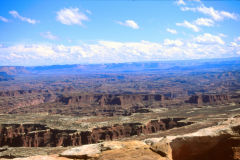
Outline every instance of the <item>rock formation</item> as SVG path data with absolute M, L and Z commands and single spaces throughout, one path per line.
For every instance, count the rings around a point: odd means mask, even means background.
M 190 99 L 185 102 L 189 103 L 202 105 L 200 104 L 220 104 L 225 103 L 230 101 L 230 99 L 229 95 L 223 94 L 219 95 L 194 95 L 189 98 Z
M 25 67 L 19 66 L 0 66 L 0 72 L 4 72 L 9 75 L 24 74 L 29 73 Z
M 194 133 L 187 134 L 182 136 L 170 136 L 163 138 L 155 139 L 152 141 L 151 148 L 153 151 L 168 159 L 173 160 L 214 160 L 212 159 L 221 160 L 240 160 L 240 117 L 234 117 L 236 118 L 231 118 L 219 125 L 212 127 L 200 130 Z M 147 143 L 152 140 L 146 140 Z
M 35 160 L 39 159 L 62 160 L 74 159 L 105 160 L 174 160 L 240 160 L 240 116 L 235 116 L 215 126 L 203 129 L 201 129 L 196 132 L 190 133 L 183 135 L 162 137 L 158 138 L 154 138 L 146 139 L 142 141 L 133 140 L 127 141 L 106 141 L 101 143 L 84 145 L 73 148 L 66 150 L 57 156 L 58 155 L 40 156 L 36 156 L 24 158 L 16 158 L 13 160 Z
M 60 89 L 59 91 L 49 89 L 41 90 L 21 90 L 16 90 L 0 91 L 0 113 L 8 113 L 12 114 L 23 113 L 42 112 L 52 114 L 61 114 L 77 116 L 95 116 L 99 115 L 108 116 L 120 115 L 127 116 L 133 113 L 144 113 L 151 112 L 152 108 L 168 107 L 175 106 L 180 106 L 184 104 L 184 102 L 194 104 L 200 105 L 209 104 L 224 104 L 232 101 L 229 95 L 224 94 L 218 95 L 193 95 L 186 101 L 187 97 L 177 98 L 172 98 L 167 95 L 161 94 L 140 94 L 136 93 L 132 94 L 102 94 L 104 93 L 92 94 L 76 93 L 69 91 L 63 93 Z M 70 88 L 66 88 L 63 90 L 71 90 L 71 86 Z
M 94 94 L 92 95 L 87 95 L 67 96 L 63 96 L 65 95 L 60 96 L 58 100 L 56 101 L 63 103 L 67 105 L 72 104 L 85 105 L 83 104 L 91 105 L 96 104 L 101 106 L 110 105 L 115 105 L 128 106 L 135 105 L 143 103 L 156 102 L 162 102 L 164 101 L 164 97 L 163 95 L 155 94 L 157 95 L 146 94 L 148 95 L 134 94 L 115 95 L 111 94 Z
M 184 122 L 179 122 L 182 118 L 166 118 L 168 119 L 157 120 L 153 120 L 148 123 L 144 125 L 140 123 L 127 123 L 122 125 L 118 124 L 112 126 L 92 129 L 92 131 L 85 131 L 77 132 L 77 130 L 67 130 L 51 129 L 44 125 L 38 124 L 0 124 L 0 146 L 8 145 L 14 147 L 44 147 L 49 146 L 47 147 L 66 146 L 75 146 L 79 145 L 96 143 L 100 141 L 111 140 L 128 137 L 136 135 L 154 133 L 160 131 L 191 124 L 191 122 L 186 123 Z
M 144 140 L 143 142 L 139 141 L 115 142 L 105 142 L 98 144 L 98 153 L 89 155 L 82 152 L 82 146 L 73 154 L 76 156 L 71 158 L 76 158 L 82 156 L 87 156 L 84 158 L 90 158 L 94 157 L 98 160 L 111 160 L 109 159 L 118 160 L 122 159 L 131 160 L 141 160 L 145 159 L 154 160 L 158 159 L 159 160 L 240 160 L 240 117 L 235 117 L 229 119 L 221 124 L 216 126 L 203 129 L 193 133 L 183 135 L 175 136 L 170 136 L 158 138 L 153 138 Z M 69 151 L 67 150 L 61 154 L 61 156 L 70 157 Z M 133 143 L 135 147 L 131 146 Z M 114 148 L 110 146 L 112 146 L 117 146 Z M 73 151 L 74 149 L 69 150 Z

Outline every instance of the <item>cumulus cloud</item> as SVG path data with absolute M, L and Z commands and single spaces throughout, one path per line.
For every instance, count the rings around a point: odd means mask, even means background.
M 237 15 L 236 14 L 225 11 L 222 11 L 216 10 L 212 7 L 207 7 L 203 5 L 195 8 L 183 7 L 181 7 L 182 12 L 183 11 L 188 11 L 199 12 L 209 16 L 215 20 L 216 21 L 220 21 L 226 18 L 231 19 L 237 20 L 235 19 L 237 19 Z
M 182 0 L 177 0 L 176 3 L 178 5 L 186 5 L 186 3 Z
M 177 34 L 177 31 L 173 29 L 167 28 L 166 31 L 172 34 Z
M 127 20 L 123 22 L 119 21 L 117 23 L 121 25 L 129 27 L 133 29 L 139 29 L 139 25 L 134 21 L 132 20 Z
M 238 41 L 238 39 L 237 39 L 233 42 L 230 43 L 230 45 L 233 52 L 234 50 L 234 54 L 235 52 L 239 57 L 240 53 L 240 36 Z
M 197 19 L 196 19 L 194 23 L 197 25 L 202 26 L 208 26 L 209 27 L 214 25 L 214 21 L 212 19 L 204 18 L 199 18 Z
M 146 41 L 134 42 L 99 41 L 90 44 L 86 43 L 68 46 L 64 45 L 48 44 L 23 44 L 8 46 L 4 45 L 0 46 L 0 65 L 42 65 L 65 64 L 94 63 L 111 63 L 134 62 L 146 61 L 169 60 L 197 59 L 218 58 L 234 57 L 240 55 L 240 41 L 235 40 L 227 45 L 220 36 L 207 33 L 204 33 L 187 40 L 177 40 L 165 39 L 164 41 L 159 43 Z
M 10 22 L 9 21 L 7 18 L 0 16 L 0 21 L 6 22 Z
M 165 39 L 163 44 L 167 46 L 182 46 L 183 44 L 184 43 L 180 40 L 175 40 Z
M 237 39 L 236 37 L 236 41 L 240 41 L 240 35 Z
M 57 12 L 57 20 L 63 24 L 68 25 L 83 25 L 83 21 L 85 21 L 89 20 L 87 16 L 84 13 L 80 12 L 78 8 L 64 8 Z
M 27 22 L 31 24 L 36 24 L 38 21 L 39 23 L 39 21 L 25 17 L 21 16 L 17 11 L 13 10 L 8 12 L 10 13 L 8 14 L 10 14 L 15 18 L 20 19 L 22 21 Z
M 176 23 L 177 26 L 181 26 L 191 29 L 195 32 L 199 32 L 200 30 L 199 26 L 211 27 L 214 26 L 214 22 L 215 23 L 212 19 L 206 18 L 199 18 L 194 21 L 192 22 L 189 22 L 185 20 L 184 22 L 180 23 Z M 172 30 L 166 30 L 170 32 Z
M 240 36 L 236 38 L 235 37 L 234 41 L 231 42 L 230 45 L 231 46 L 233 51 L 238 55 L 240 55 Z
M 58 38 L 58 37 L 54 35 L 50 32 L 43 32 L 45 33 L 40 33 L 41 36 L 47 39 L 52 40 L 57 40 Z
M 176 23 L 177 26 L 180 26 L 192 29 L 194 32 L 199 32 L 200 30 L 197 26 L 185 20 L 184 21 L 183 23 Z
M 211 16 L 213 19 L 217 21 L 222 20 L 225 18 L 236 19 L 236 16 L 232 13 L 231 13 L 224 11 L 220 11 L 216 10 L 212 7 L 208 7 L 210 8 L 203 6 L 197 8 L 198 11 L 203 13 L 204 14 Z
M 222 40 L 222 39 L 221 37 L 214 35 L 213 35 L 209 33 L 205 33 L 202 35 L 200 35 L 194 38 L 195 42 L 205 44 L 220 44 L 222 45 L 226 43 Z
M 196 8 L 184 7 L 179 8 L 182 10 L 180 11 L 191 11 L 195 12 L 197 9 Z

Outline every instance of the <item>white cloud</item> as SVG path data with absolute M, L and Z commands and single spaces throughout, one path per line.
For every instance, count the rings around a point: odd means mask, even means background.
M 177 31 L 173 29 L 167 28 L 166 31 L 172 34 L 177 34 Z
M 179 8 L 182 10 L 180 11 L 194 11 L 195 13 L 196 9 L 197 8 L 184 7 Z
M 231 18 L 235 19 L 232 17 L 234 17 L 233 15 L 227 12 L 223 11 L 218 11 L 213 8 L 214 7 L 208 7 L 210 8 L 203 6 L 199 7 L 198 6 L 197 10 L 202 13 L 210 16 L 215 20 L 218 21 L 224 19 L 225 17 L 227 18 Z
M 80 45 L 74 45 L 68 46 L 64 45 L 48 44 L 47 45 L 41 44 L 23 44 L 8 46 L 4 45 L 0 46 L 0 65 L 42 65 L 65 64 L 94 63 L 109 63 L 132 62 L 148 61 L 169 60 L 197 59 L 220 58 L 232 57 L 240 55 L 240 41 L 234 41 L 226 44 L 219 36 L 208 34 L 210 33 L 205 33 L 187 40 L 177 40 L 166 39 L 160 43 L 145 41 L 133 42 L 100 41 L 90 44 L 84 43 Z
M 178 0 L 176 1 L 177 5 L 186 5 L 186 3 L 182 0 Z
M 200 0 L 190 0 L 188 1 L 200 2 L 202 1 Z
M 239 45 L 235 42 L 231 42 L 231 46 L 235 47 Z
M 4 17 L 0 16 L 0 21 L 7 22 L 9 22 L 9 20 Z
M 198 18 L 197 21 L 196 19 L 194 23 L 197 25 L 202 26 L 208 26 L 209 27 L 214 25 L 214 21 L 212 19 L 204 18 Z
M 189 11 L 198 12 L 202 13 L 211 17 L 216 21 L 220 21 L 224 19 L 225 18 L 233 19 L 235 20 L 237 19 L 237 15 L 233 13 L 230 13 L 226 11 L 222 11 L 216 10 L 212 7 L 207 7 L 203 5 L 201 6 L 196 8 L 182 7 L 181 8 L 182 11 Z
M 139 29 L 139 26 L 135 21 L 131 20 L 125 20 L 127 21 L 123 22 L 118 21 L 117 23 L 121 25 L 129 27 L 135 29 Z
M 24 17 L 20 15 L 19 14 L 17 11 L 13 10 L 8 12 L 10 13 L 8 14 L 10 14 L 15 18 L 20 19 L 22 21 L 27 22 L 31 24 L 36 24 L 38 21 L 39 23 L 39 21 L 25 17 Z
M 92 13 L 90 10 L 86 10 L 86 14 L 87 13 L 91 15 Z
M 238 37 L 238 38 L 234 40 L 235 41 L 230 43 L 230 44 L 232 51 L 238 55 L 239 57 L 240 53 L 240 37 Z
M 220 14 L 224 17 L 236 20 L 237 18 L 237 17 L 234 13 L 230 13 L 225 11 L 221 11 Z
M 185 20 L 184 21 L 183 23 L 176 23 L 177 26 L 181 26 L 192 29 L 194 32 L 199 32 L 200 30 L 197 26 Z
M 184 21 L 183 23 L 176 23 L 177 26 L 181 26 L 192 29 L 194 32 L 199 32 L 200 30 L 201 29 L 197 26 L 203 26 L 212 27 L 214 25 L 214 21 L 212 19 L 206 18 L 199 18 L 194 21 L 192 22 L 189 22 L 185 20 Z M 170 30 L 169 31 L 170 33 Z
M 65 8 L 57 12 L 57 20 L 63 24 L 68 25 L 83 25 L 82 21 L 87 21 L 88 19 L 88 17 L 83 13 L 81 11 L 80 13 L 78 8 Z
M 50 32 L 43 32 L 45 33 L 41 33 L 40 35 L 45 38 L 48 39 L 53 40 L 57 40 L 58 38 L 58 37 L 54 35 Z
M 240 41 L 240 35 L 237 39 L 236 37 L 236 41 Z
M 195 42 L 203 44 L 220 44 L 222 45 L 226 43 L 221 39 L 221 37 L 214 35 L 213 35 L 209 33 L 205 33 L 202 35 L 200 35 L 194 38 Z
M 228 36 L 222 33 L 217 34 L 221 37 L 225 37 L 224 38 Z
M 163 44 L 166 46 L 182 46 L 183 44 L 184 43 L 180 40 L 175 40 L 165 39 Z

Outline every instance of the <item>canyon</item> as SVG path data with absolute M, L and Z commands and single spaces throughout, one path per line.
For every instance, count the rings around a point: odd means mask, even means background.
M 208 103 L 209 104 L 221 104 L 225 102 L 229 102 L 230 100 L 230 99 L 229 95 L 225 95 L 223 94 L 221 95 L 194 95 L 189 98 L 190 99 L 185 102 L 189 103 L 198 104 L 200 105 Z
M 7 113 L 12 114 L 25 113 L 40 112 L 44 113 L 47 112 L 51 114 L 65 114 L 78 116 L 95 115 L 103 115 L 107 116 L 122 115 L 130 115 L 134 113 L 149 112 L 151 108 L 158 108 L 172 106 L 180 106 L 184 104 L 189 105 L 189 104 L 204 105 L 210 104 L 211 105 L 225 104 L 233 102 L 239 99 L 227 94 L 203 94 L 187 96 L 179 98 L 168 95 L 160 94 L 141 94 L 137 93 L 127 94 L 102 94 L 104 93 L 92 94 L 78 93 L 70 91 L 71 92 L 58 92 L 50 90 L 16 90 L 14 91 L 4 91 L 0 92 L 0 109 L 1 113 Z
M 77 130 L 66 130 L 52 129 L 46 126 L 39 124 L 0 124 L 0 146 L 4 146 L 6 145 L 10 147 L 43 147 L 72 146 L 76 146 L 80 145 L 96 143 L 100 141 L 111 140 L 117 139 L 143 134 L 148 134 L 157 132 L 161 130 L 167 130 L 175 127 L 179 127 L 192 124 L 190 122 L 186 123 L 182 122 L 177 122 L 183 119 L 179 118 L 172 118 L 174 119 L 167 118 L 169 119 L 152 120 L 145 125 L 138 123 L 127 123 L 122 125 L 116 124 L 112 126 L 107 126 L 99 128 L 95 128 L 90 131 L 85 131 L 77 132 Z
M 32 160 L 39 159 L 62 160 L 78 159 L 101 160 L 119 160 L 123 159 L 130 160 L 176 160 L 208 160 L 212 159 L 225 160 L 240 160 L 240 115 L 235 116 L 227 119 L 216 125 L 199 130 L 194 132 L 181 135 L 174 136 L 170 136 L 151 138 L 145 139 L 141 141 L 137 140 L 117 141 L 107 141 L 99 143 L 86 145 L 70 148 L 60 152 L 59 154 L 43 155 L 34 156 L 22 158 L 14 158 L 14 160 Z
M 28 67 L 8 66 L 0 66 L 0 158 L 17 159 L 91 159 L 97 160 L 108 159 L 145 160 L 150 159 L 169 160 L 197 160 L 224 159 L 235 160 L 239 159 L 239 130 L 240 98 L 240 75 L 239 68 L 240 64 L 237 60 L 228 59 L 215 61 L 208 60 L 203 61 L 149 62 L 120 64 L 90 65 L 65 65 Z

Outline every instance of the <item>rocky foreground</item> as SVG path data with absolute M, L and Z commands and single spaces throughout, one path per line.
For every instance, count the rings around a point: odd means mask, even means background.
M 146 139 L 142 141 L 135 140 L 127 141 L 107 141 L 102 143 L 92 144 L 85 145 L 69 149 L 62 152 L 61 154 L 57 155 L 35 156 L 23 158 L 16 158 L 13 160 L 60 160 L 77 159 L 112 160 L 181 160 L 240 160 L 240 115 L 238 115 L 221 122 L 215 126 L 198 130 L 197 132 L 190 133 L 183 135 L 174 136 L 170 136 L 155 138 Z

